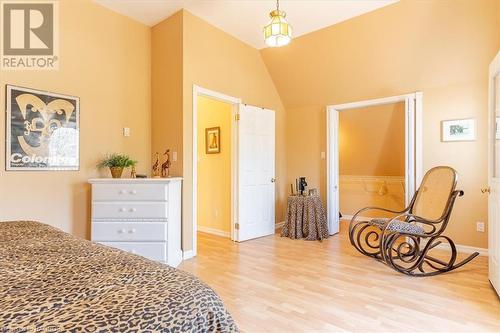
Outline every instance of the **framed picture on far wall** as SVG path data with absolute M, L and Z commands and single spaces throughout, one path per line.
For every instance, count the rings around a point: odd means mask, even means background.
M 442 142 L 458 141 L 476 141 L 476 122 L 474 118 L 469 118 L 467 119 L 445 120 L 441 122 Z
M 6 85 L 6 170 L 10 171 L 41 170 L 79 170 L 79 98 L 55 93 L 10 85 Z
M 205 138 L 206 154 L 215 154 L 220 153 L 220 127 L 214 127 L 210 128 L 206 128 L 205 131 Z

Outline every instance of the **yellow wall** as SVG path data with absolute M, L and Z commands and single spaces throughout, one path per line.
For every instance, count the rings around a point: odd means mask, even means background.
M 263 49 L 261 53 L 279 92 L 286 110 L 287 173 L 289 182 L 299 173 L 308 177 L 312 184 L 319 186 L 324 199 L 326 182 L 326 160 L 320 160 L 320 152 L 326 151 L 326 105 L 397 95 L 422 90 L 424 101 L 423 128 L 423 170 L 442 164 L 453 166 L 460 174 L 460 188 L 465 190 L 465 197 L 458 199 L 447 233 L 460 244 L 487 248 L 487 233 L 476 233 L 476 221 L 487 221 L 487 198 L 478 191 L 487 183 L 487 98 L 488 66 L 498 49 L 498 0 L 448 0 L 414 1 L 403 0 L 397 3 L 293 40 L 289 46 L 278 49 Z M 478 136 L 475 142 L 444 143 L 440 141 L 440 120 L 473 117 L 477 119 Z
M 343 111 L 339 113 L 339 174 L 344 175 L 389 176 L 405 176 L 405 111 L 404 102 Z
M 399 211 L 405 209 L 405 190 L 404 192 L 405 177 L 363 177 L 364 181 L 360 181 L 360 178 L 355 176 L 345 176 L 341 175 L 339 181 L 339 198 L 340 211 L 344 216 L 353 215 L 362 208 L 369 207 L 382 207 L 393 210 Z M 393 216 L 395 215 L 376 211 L 368 211 L 362 217 L 372 217 Z
M 183 238 L 185 249 L 190 249 L 192 245 L 190 235 L 192 224 L 191 220 L 192 204 L 189 194 L 192 190 L 192 116 L 192 85 L 194 84 L 235 97 L 241 98 L 243 103 L 264 107 L 276 111 L 276 172 L 277 176 L 276 193 L 276 221 L 282 221 L 284 216 L 283 204 L 286 198 L 285 171 L 285 116 L 279 95 L 260 55 L 259 51 L 222 31 L 184 10 L 184 74 L 183 78 L 184 94 L 184 121 L 183 125 L 184 135 L 184 162 L 183 207 L 184 229 Z
M 403 102 L 348 110 L 339 113 L 339 174 L 340 212 L 345 215 L 352 215 L 362 208 L 373 206 L 397 210 L 403 209 L 405 204 L 405 193 L 404 189 L 405 173 L 405 107 Z M 370 216 L 374 217 L 374 212 L 370 212 Z
M 183 98 L 182 83 L 183 67 L 183 17 L 182 12 L 178 12 L 167 19 L 152 27 L 151 32 L 151 97 L 152 119 L 151 127 L 152 131 L 152 153 L 158 152 L 162 155 L 168 147 L 172 152 L 177 152 L 178 157 L 182 157 L 182 136 Z M 170 175 L 182 175 L 182 158 L 175 162 L 171 162 Z
M 204 97 L 198 97 L 197 103 L 198 107 L 198 138 L 197 142 L 198 160 L 198 186 L 197 190 L 198 198 L 197 216 L 198 226 L 217 230 L 218 231 L 230 233 L 231 211 L 231 137 L 232 105 Z M 220 127 L 220 142 L 221 152 L 218 154 L 206 154 L 205 149 L 205 128 Z
M 182 107 L 179 108 L 176 81 L 172 81 L 170 86 L 165 80 L 153 80 L 153 98 L 152 119 L 162 119 L 164 110 L 162 105 L 173 104 L 168 116 L 175 125 L 167 128 L 169 135 L 160 133 L 162 129 L 161 125 L 153 124 L 153 135 L 152 142 L 153 150 L 163 146 L 174 147 L 179 151 L 177 166 L 172 173 L 183 177 L 183 250 L 192 250 L 193 205 L 191 194 L 193 190 L 192 174 L 193 158 L 192 146 L 193 128 L 192 108 L 194 84 L 218 92 L 241 99 L 243 103 L 260 106 L 276 111 L 276 170 L 277 178 L 276 221 L 282 221 L 284 217 L 283 203 L 286 199 L 285 120 L 285 114 L 277 91 L 258 50 L 227 34 L 188 12 L 182 10 L 176 14 L 166 19 L 153 28 L 153 61 L 152 74 L 154 79 L 156 72 L 168 75 L 169 71 L 174 71 L 177 78 L 177 69 L 182 68 Z M 170 49 L 166 48 L 162 51 L 155 45 L 173 40 L 170 36 L 174 36 L 175 43 Z M 164 92 L 173 84 L 176 91 L 174 103 Z M 178 38 L 180 29 L 182 36 L 182 48 L 179 48 Z M 168 50 L 172 56 L 164 56 Z M 182 144 L 178 141 L 182 138 Z
M 79 236 L 88 238 L 90 234 L 90 188 L 86 183 L 87 179 L 98 176 L 95 166 L 99 158 L 107 152 L 121 152 L 129 154 L 138 161 L 138 173 L 147 172 L 149 168 L 150 150 L 150 28 L 113 12 L 89 1 L 77 0 L 73 1 L 60 1 L 60 64 L 58 71 L 0 71 L 0 106 L 5 106 L 5 84 L 12 84 L 66 94 L 80 96 L 80 171 L 52 172 L 6 172 L 4 144 L 0 153 L 0 220 L 17 219 L 36 219 L 55 226 Z M 0 138 L 5 138 L 5 116 L 0 118 Z M 126 126 L 131 127 L 131 137 L 123 137 L 121 129 Z M 109 171 L 102 174 L 109 177 Z

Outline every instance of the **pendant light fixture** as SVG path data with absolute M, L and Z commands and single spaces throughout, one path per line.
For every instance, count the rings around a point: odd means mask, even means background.
M 267 45 L 270 47 L 279 47 L 287 45 L 291 41 L 292 35 L 292 28 L 285 18 L 287 14 L 283 11 L 279 11 L 279 0 L 276 0 L 276 10 L 271 11 L 269 15 L 271 19 L 267 25 L 263 29 L 266 46 Z

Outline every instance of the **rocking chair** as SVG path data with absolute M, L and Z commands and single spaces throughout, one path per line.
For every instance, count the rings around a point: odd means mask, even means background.
M 451 271 L 466 264 L 480 254 L 476 252 L 456 264 L 457 252 L 455 244 L 449 237 L 442 235 L 449 221 L 455 200 L 459 196 L 463 196 L 464 192 L 456 189 L 457 179 L 457 174 L 454 169 L 444 166 L 439 166 L 431 169 L 426 173 L 419 188 L 414 195 L 408 207 L 401 211 L 396 211 L 383 208 L 369 207 L 360 210 L 352 218 L 349 228 L 349 237 L 351 243 L 361 254 L 377 259 L 401 273 L 412 276 L 431 276 Z M 393 218 L 372 218 L 367 220 L 360 217 L 368 211 L 375 211 L 396 214 Z M 446 259 L 438 258 L 429 252 L 442 243 L 440 249 L 449 247 L 451 252 Z

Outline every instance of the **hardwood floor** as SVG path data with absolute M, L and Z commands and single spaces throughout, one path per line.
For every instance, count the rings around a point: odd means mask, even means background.
M 500 332 L 500 301 L 487 280 L 487 257 L 479 257 L 464 267 L 444 275 L 434 277 L 414 278 L 401 275 L 382 264 L 355 252 L 350 245 L 345 230 L 346 225 L 342 223 L 341 233 L 322 242 L 315 242 L 282 238 L 276 235 L 241 243 L 233 243 L 229 239 L 200 233 L 198 237 L 198 256 L 183 263 L 180 268 L 194 274 L 213 288 L 221 297 L 243 332 L 409 332 Z

